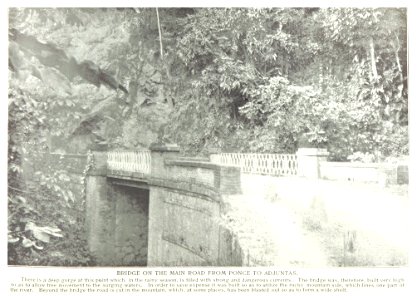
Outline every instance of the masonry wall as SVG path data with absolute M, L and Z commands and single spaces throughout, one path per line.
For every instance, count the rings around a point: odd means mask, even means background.
M 86 206 L 86 219 L 88 242 L 89 250 L 96 259 L 98 265 L 112 265 L 114 257 L 113 244 L 114 246 L 114 227 L 115 213 L 114 204 L 108 196 L 108 191 L 107 180 L 105 176 L 89 176 L 87 179 Z
M 241 251 L 237 241 L 233 237 L 231 233 L 220 225 L 221 214 L 223 208 L 222 195 L 240 193 L 240 172 L 238 168 L 221 166 L 205 161 L 188 160 L 170 155 L 168 160 L 165 156 L 160 152 L 152 156 L 152 163 L 159 164 L 159 178 L 154 178 L 149 181 L 150 189 L 150 206 L 148 266 L 216 266 L 220 265 L 229 266 L 241 265 Z
M 164 165 L 166 177 L 171 179 L 200 184 L 214 189 L 221 194 L 235 194 L 241 192 L 240 181 L 240 169 L 236 167 L 222 166 L 210 162 L 179 159 L 174 160 L 166 160 Z
M 107 158 L 106 153 L 94 153 L 93 160 L 93 164 L 90 169 L 86 181 L 86 219 L 88 246 L 89 250 L 94 257 L 98 265 L 103 266 L 110 266 L 116 263 L 114 256 L 115 251 L 114 247 L 115 243 L 115 203 L 110 195 L 112 192 L 112 186 L 107 177 Z
M 150 219 L 149 258 L 148 265 L 153 266 L 195 266 L 218 265 L 219 226 L 216 221 L 220 214 L 220 204 L 209 197 L 179 190 L 175 190 L 161 186 L 152 186 L 150 197 Z
M 243 262 L 243 253 L 237 239 L 232 232 L 222 226 L 220 221 L 223 208 L 221 198 L 200 195 L 161 186 L 152 186 L 150 197 L 150 212 L 148 266 L 241 266 Z

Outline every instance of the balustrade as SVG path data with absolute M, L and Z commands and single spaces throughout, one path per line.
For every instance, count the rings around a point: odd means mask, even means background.
M 243 173 L 261 174 L 279 176 L 297 175 L 298 171 L 297 156 L 294 154 L 269 154 L 247 153 L 222 153 L 220 154 L 213 154 L 210 158 L 212 162 L 222 165 L 240 167 Z
M 138 172 L 147 174 L 150 173 L 151 167 L 151 155 L 149 150 L 141 150 L 139 151 L 114 151 L 108 152 L 107 165 L 110 170 L 126 171 L 133 172 Z
M 240 167 L 243 173 L 261 174 L 279 176 L 297 175 L 298 166 L 297 161 L 297 156 L 294 154 L 269 154 L 247 153 L 223 153 L 219 154 L 215 154 L 210 157 L 211 162 L 221 165 Z M 108 152 L 108 158 L 107 162 L 109 170 L 114 170 L 145 173 L 146 174 L 150 173 L 151 167 L 151 156 L 149 150 L 142 150 L 140 151 L 114 151 Z

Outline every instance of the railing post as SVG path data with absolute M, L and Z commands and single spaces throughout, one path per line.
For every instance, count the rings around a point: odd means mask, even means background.
M 298 176 L 310 178 L 315 179 L 320 179 L 320 162 L 326 161 L 329 154 L 326 149 L 318 148 L 299 148 L 297 152 L 298 168 Z
M 159 144 L 155 143 L 150 146 L 151 156 L 151 168 L 150 172 L 152 176 L 165 177 L 165 165 L 164 163 L 166 159 L 173 159 L 179 157 L 180 147 L 176 144 Z

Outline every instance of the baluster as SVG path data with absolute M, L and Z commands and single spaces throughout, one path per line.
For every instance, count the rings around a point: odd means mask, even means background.
M 121 170 L 125 169 L 125 163 L 126 159 L 125 155 L 126 157 L 125 153 L 121 152 L 123 153 L 119 153 L 121 154 Z
M 144 152 L 138 152 L 134 155 L 136 156 L 137 170 L 139 172 L 145 173 L 145 169 L 144 166 L 146 162 L 145 163 L 145 159 Z
M 137 164 L 138 172 L 146 173 L 145 169 L 146 163 L 146 156 L 143 154 L 146 154 L 142 151 L 143 152 L 139 152 L 136 154 Z
M 261 154 L 257 154 L 259 163 L 259 172 L 260 174 L 264 174 L 265 168 L 264 169 L 265 156 Z
M 142 151 L 138 153 L 137 154 L 138 166 L 138 170 L 139 172 L 146 173 L 145 168 L 146 170 L 146 157 L 144 152 Z
M 120 152 L 116 152 L 118 153 L 115 153 L 115 161 L 116 167 L 117 169 L 121 169 L 120 162 Z
M 268 154 L 267 157 L 267 174 L 271 175 L 272 173 L 273 175 L 272 170 L 272 164 L 271 160 L 272 158 L 272 154 Z
M 236 158 L 236 166 L 239 167 L 242 172 L 245 172 L 245 162 L 246 164 L 245 158 L 245 154 L 241 153 L 237 153 L 235 154 Z
M 267 170 L 266 171 L 267 174 L 273 174 L 272 171 L 272 165 L 271 161 L 272 157 L 272 154 L 268 154 L 267 156 L 266 165 Z
M 136 173 L 137 172 L 141 172 L 140 157 L 141 156 L 139 156 L 137 151 L 136 151 L 132 153 L 133 158 L 132 162 L 133 160 L 133 166 L 132 166 Z
M 134 152 L 129 152 L 129 171 L 131 171 L 135 170 L 135 157 Z
M 127 155 L 127 161 L 128 171 L 132 171 L 132 159 L 133 157 L 132 152 L 128 152 Z
M 122 159 L 123 157 L 122 164 L 122 169 L 125 170 L 126 170 L 127 166 L 127 162 L 128 158 L 127 157 L 127 153 L 122 153 Z
M 279 175 L 278 171 L 279 173 L 279 171 L 277 167 L 278 156 L 276 155 L 274 155 L 273 162 L 273 174 L 275 175 Z

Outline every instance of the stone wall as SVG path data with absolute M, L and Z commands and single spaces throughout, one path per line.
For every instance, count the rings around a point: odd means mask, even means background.
M 162 186 L 152 186 L 150 198 L 149 250 L 148 265 L 153 266 L 240 266 L 242 262 L 242 252 L 238 242 L 230 231 L 222 226 L 220 221 L 223 205 L 220 197 L 212 197 L 183 190 L 169 188 Z
M 159 178 L 150 180 L 150 225 L 148 266 L 193 266 L 222 265 L 226 266 L 241 265 L 241 252 L 237 242 L 229 231 L 220 225 L 220 220 L 223 207 L 222 195 L 240 193 L 240 172 L 238 168 L 221 166 L 205 161 L 197 161 L 178 157 L 178 149 L 172 148 L 156 147 L 152 153 L 152 165 L 158 165 L 157 173 Z
M 86 221 L 88 245 L 89 250 L 95 258 L 98 265 L 114 265 L 114 242 L 115 210 L 114 204 L 108 196 L 108 193 L 112 187 L 107 185 L 107 180 L 105 176 L 87 176 L 86 203 Z
M 167 176 L 173 179 L 178 180 L 201 184 L 206 186 L 213 187 L 222 194 L 235 194 L 241 192 L 240 185 L 240 171 L 238 167 L 222 166 L 209 162 L 179 159 L 177 160 L 166 160 L 165 163 L 166 172 Z
M 217 265 L 219 237 L 218 233 L 219 229 L 215 221 L 219 216 L 219 203 L 208 197 L 195 194 L 179 190 L 173 190 L 159 186 L 154 186 L 151 188 L 150 227 L 150 233 L 149 258 L 148 265 L 155 266 L 188 266 Z
M 108 184 L 107 175 L 107 157 L 105 153 L 94 153 L 93 159 L 94 163 L 89 171 L 86 182 L 86 219 L 88 246 L 89 250 L 96 260 L 97 264 L 103 266 L 115 264 L 114 256 L 115 234 L 115 203 L 110 196 L 112 192 L 112 185 Z

